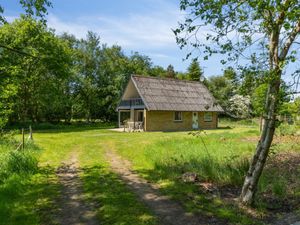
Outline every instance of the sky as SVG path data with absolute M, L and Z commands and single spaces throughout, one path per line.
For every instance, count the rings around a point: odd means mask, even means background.
M 48 26 L 55 29 L 57 34 L 64 32 L 72 33 L 79 38 L 85 38 L 87 31 L 94 31 L 101 37 L 101 42 L 110 45 L 116 44 L 121 46 L 124 51 L 128 55 L 136 51 L 143 55 L 149 56 L 154 64 L 166 67 L 170 64 L 174 65 L 175 70 L 185 72 L 191 60 L 183 60 L 188 52 L 187 48 L 182 51 L 176 43 L 172 29 L 176 28 L 179 21 L 184 20 L 184 12 L 179 10 L 179 0 L 52 0 L 53 8 L 49 8 L 47 18 Z M 0 4 L 5 8 L 4 16 L 10 21 L 19 16 L 22 11 L 17 0 L 0 0 Z M 206 76 L 221 74 L 223 66 L 216 60 L 212 59 L 208 61 L 199 61 L 202 67 Z
M 176 71 L 185 72 L 191 60 L 183 60 L 189 51 L 187 49 L 181 50 L 176 43 L 172 30 L 178 26 L 178 22 L 184 20 L 185 16 L 184 12 L 179 10 L 179 0 L 51 0 L 53 7 L 48 9 L 48 17 L 47 15 L 48 26 L 54 29 L 58 35 L 63 32 L 67 32 L 74 35 L 78 38 L 84 38 L 89 30 L 95 32 L 100 36 L 102 44 L 114 45 L 115 44 L 120 45 L 126 54 L 129 55 L 134 52 L 138 52 L 151 58 L 154 65 L 159 65 L 166 68 L 169 64 L 173 65 Z M 220 56 L 214 56 L 205 61 L 199 57 L 201 66 L 206 77 L 222 74 L 224 67 L 220 62 Z M 4 16 L 10 21 L 18 17 L 22 10 L 19 4 L 19 0 L 0 0 L 0 4 L 4 9 Z M 292 68 L 288 68 L 283 76 L 286 81 L 291 81 L 290 71 L 295 71 L 295 65 L 291 65 Z M 199 34 L 203 33 L 203 39 L 206 31 L 202 29 Z M 296 67 L 300 68 L 300 62 Z

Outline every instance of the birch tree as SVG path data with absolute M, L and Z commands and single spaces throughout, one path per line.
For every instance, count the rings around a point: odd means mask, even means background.
M 279 94 L 282 81 L 282 75 L 286 70 L 287 66 L 297 61 L 297 47 L 300 30 L 300 0 L 189 0 L 181 0 L 180 8 L 187 13 L 186 19 L 179 24 L 178 28 L 174 30 L 178 45 L 183 48 L 189 45 L 196 49 L 200 50 L 200 54 L 206 59 L 214 54 L 223 54 L 224 56 L 221 62 L 225 64 L 229 61 L 242 62 L 248 60 L 249 64 L 261 64 L 267 72 L 265 82 L 268 86 L 264 112 L 265 123 L 258 143 L 243 185 L 240 197 L 240 201 L 246 205 L 252 204 L 257 190 L 258 183 L 266 161 L 273 138 L 276 125 L 276 115 L 278 111 Z M 289 71 L 292 76 L 300 75 L 297 72 L 293 73 Z M 243 61 L 238 61 L 241 57 Z

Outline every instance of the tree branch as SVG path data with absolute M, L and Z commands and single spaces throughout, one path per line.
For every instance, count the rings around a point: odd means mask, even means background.
M 36 56 L 34 56 L 28 53 L 26 53 L 18 49 L 13 48 L 0 44 L 0 48 L 3 48 L 16 53 L 27 56 L 34 58 L 39 58 Z
M 290 48 L 297 36 L 300 32 L 300 19 L 297 24 L 293 30 L 290 35 L 287 39 L 283 47 L 279 56 L 279 58 L 282 62 L 286 57 L 286 55 L 287 55 Z

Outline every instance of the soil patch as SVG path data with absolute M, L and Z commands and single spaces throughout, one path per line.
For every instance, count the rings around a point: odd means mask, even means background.
M 274 135 L 273 141 L 272 144 L 288 143 L 296 143 L 294 144 L 300 143 L 300 135 L 284 135 L 286 136 L 278 135 Z M 260 137 L 261 136 L 250 136 L 252 137 L 242 138 L 241 141 L 248 142 L 252 142 L 257 143 L 259 141 Z
M 61 197 L 59 201 L 60 211 L 58 218 L 59 224 L 64 225 L 94 225 L 99 224 L 96 218 L 95 211 L 92 206 L 84 201 L 82 188 L 82 184 L 79 178 L 78 173 L 79 169 L 78 164 L 77 155 L 74 153 L 69 161 L 65 162 L 58 168 L 57 173 L 60 182 L 63 187 L 61 193 Z

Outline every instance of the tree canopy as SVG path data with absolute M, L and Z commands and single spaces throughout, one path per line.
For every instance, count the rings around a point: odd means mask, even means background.
M 115 110 L 124 89 L 131 75 L 136 74 L 166 77 L 167 71 L 162 67 L 153 65 L 150 58 L 135 52 L 130 55 L 126 55 L 120 46 L 107 46 L 96 33 L 88 32 L 86 38 L 80 39 L 66 33 L 58 36 L 42 21 L 26 16 L 22 16 L 11 23 L 6 23 L 0 26 L 0 45 L 7 46 L 0 49 L 0 124 L 0 129 L 8 122 L 12 123 L 29 121 L 36 122 L 58 122 L 62 120 L 68 122 L 72 119 L 84 119 L 88 121 L 98 120 L 107 121 L 115 121 L 117 115 Z M 174 78 L 177 77 L 173 67 L 169 71 Z

